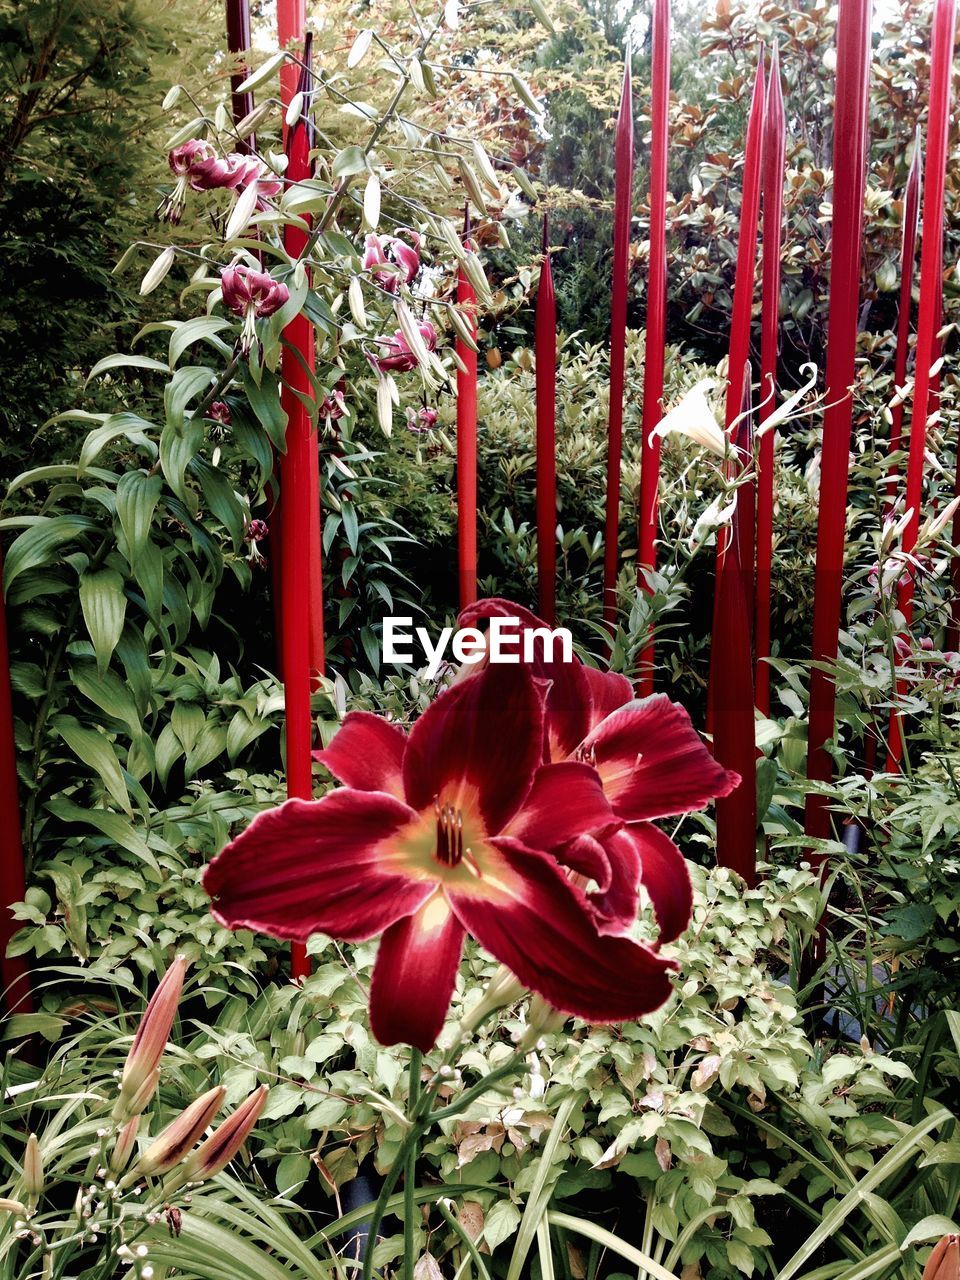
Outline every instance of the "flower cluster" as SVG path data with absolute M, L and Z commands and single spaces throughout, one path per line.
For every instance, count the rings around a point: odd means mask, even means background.
M 353 943 L 382 934 L 370 995 L 371 1025 L 380 1042 L 433 1046 L 445 1020 L 467 932 L 551 1007 L 598 1023 L 634 1018 L 659 1007 L 669 995 L 672 965 L 656 948 L 633 940 L 641 884 L 653 903 L 662 942 L 676 938 L 690 920 L 691 887 L 683 856 L 652 820 L 693 809 L 729 792 L 740 781 L 713 760 L 682 710 L 662 695 L 637 701 L 627 679 L 573 662 L 515 665 L 488 662 L 460 677 L 423 712 L 409 733 L 374 714 L 353 711 L 318 759 L 343 785 L 316 801 L 292 800 L 260 815 L 208 867 L 203 880 L 219 922 L 303 942 L 316 931 Z M 460 621 L 467 627 L 495 614 L 520 618 L 526 627 L 543 627 L 533 615 L 506 601 L 489 600 L 465 612 Z
M 254 154 L 234 152 L 219 156 L 211 144 L 199 139 L 191 139 L 174 148 L 168 155 L 169 167 L 178 180 L 175 189 L 165 200 L 161 210 L 166 221 L 178 223 L 182 215 L 188 190 L 203 191 L 218 189 L 235 190 L 239 196 L 252 184 L 257 190 L 256 209 L 267 209 L 269 199 L 276 197 L 282 189 L 282 182 L 271 174 L 262 159 Z
M 143 1149 L 120 1183 L 121 1190 L 144 1177 L 174 1173 L 166 1191 L 189 1181 L 205 1181 L 221 1171 L 238 1152 L 252 1130 L 265 1104 L 268 1088 L 262 1085 L 251 1093 L 209 1136 L 203 1137 L 219 1111 L 227 1091 L 221 1086 L 213 1087 L 189 1104 L 164 1130 Z M 178 957 L 161 980 L 141 1019 L 121 1074 L 120 1089 L 112 1114 L 118 1127 L 109 1164 L 110 1173 L 120 1175 L 127 1168 L 136 1150 L 142 1115 L 150 1104 L 160 1078 L 160 1063 L 167 1046 L 182 991 L 187 962 Z M 37 1177 L 42 1183 L 42 1165 Z

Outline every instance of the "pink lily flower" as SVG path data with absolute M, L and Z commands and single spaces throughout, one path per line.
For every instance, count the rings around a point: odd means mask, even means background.
M 670 963 L 647 947 L 621 936 L 600 936 L 582 890 L 568 879 L 548 850 L 617 826 L 594 769 L 580 762 L 541 763 L 546 713 L 543 684 L 524 666 L 491 665 L 440 694 L 408 733 L 374 714 L 349 713 L 330 746 L 315 757 L 345 785 L 316 801 L 292 800 L 261 815 L 210 864 L 203 878 L 215 918 L 230 928 L 244 927 L 303 942 L 315 931 L 354 943 L 382 934 L 371 987 L 370 1014 L 374 1035 L 383 1044 L 409 1043 L 427 1051 L 434 1043 L 446 1017 L 467 932 L 529 987 L 559 1009 L 599 1023 L 638 1017 L 660 1006 L 670 994 Z
M 381 372 L 406 372 L 417 368 L 417 358 L 411 349 L 402 331 L 397 329 L 391 339 L 384 336 L 377 339 L 383 353 L 372 361 Z M 421 322 L 418 327 L 428 351 L 435 351 L 438 339 L 435 328 L 430 322 Z
M 227 267 L 221 274 L 221 287 L 224 304 L 237 315 L 243 317 L 244 323 L 241 348 L 245 353 L 249 351 L 255 338 L 255 319 L 271 316 L 289 300 L 288 287 L 268 274 L 243 265 Z
M 372 232 L 366 236 L 362 266 L 364 270 L 371 271 L 378 286 L 393 294 L 397 292 L 401 284 L 410 284 L 420 269 L 420 254 L 421 236 L 411 230 L 405 229 L 404 234 L 410 237 L 412 245 L 396 236 L 380 236 Z
M 717 763 L 692 725 L 685 710 L 662 694 L 635 700 L 630 680 L 620 674 L 590 668 L 576 658 L 571 662 L 534 662 L 534 675 L 551 682 L 546 696 L 544 761 L 578 760 L 594 768 L 611 808 L 623 825 L 600 836 L 585 836 L 554 852 L 574 873 L 595 881 L 598 890 L 588 896 L 600 932 L 618 932 L 631 928 L 636 919 L 640 884 L 650 897 L 658 923 L 660 944 L 675 940 L 688 925 L 692 908 L 692 890 L 686 860 L 671 839 L 653 821 L 702 808 L 713 799 L 727 795 L 739 784 L 739 776 Z M 461 627 L 476 626 L 493 616 L 518 618 L 522 628 L 550 629 L 533 614 L 510 601 L 494 598 L 477 602 L 460 613 Z

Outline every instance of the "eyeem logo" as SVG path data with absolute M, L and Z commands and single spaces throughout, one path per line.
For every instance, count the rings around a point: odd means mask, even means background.
M 478 664 L 487 654 L 491 663 L 517 664 L 538 658 L 548 663 L 572 661 L 572 634 L 567 628 L 521 628 L 520 619 L 513 617 L 490 617 L 486 634 L 475 628 L 443 628 L 434 644 L 427 628 L 413 625 L 413 618 L 408 616 L 386 617 L 383 626 L 383 655 L 385 663 L 408 664 L 414 661 L 413 643 L 417 640 L 427 659 L 426 675 L 433 679 L 439 672 L 448 650 L 456 661 L 469 665 Z

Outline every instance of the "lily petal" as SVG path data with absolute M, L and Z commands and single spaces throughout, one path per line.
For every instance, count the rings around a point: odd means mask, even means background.
M 515 973 L 522 982 L 557 1008 L 596 1023 L 637 1018 L 661 1006 L 672 992 L 669 976 L 672 965 L 649 949 L 622 936 L 599 936 L 592 924 L 584 895 L 569 882 L 552 858 L 507 839 L 496 839 L 485 846 L 481 872 L 474 889 L 446 889 L 455 913 L 483 947 Z
M 411 916 L 397 921 L 386 930 L 381 941 L 371 983 L 370 1006 L 371 1027 L 376 1038 L 383 1045 L 411 1044 L 425 1052 L 432 1048 L 442 1028 L 449 1006 L 461 957 L 464 930 L 439 888 Z
M 608 715 L 633 699 L 633 688 L 629 679 L 624 675 L 610 671 L 603 671 L 595 668 L 584 666 L 583 670 L 585 680 L 589 688 L 591 703 L 591 728 L 595 727 Z
M 549 851 L 582 835 L 603 831 L 619 824 L 604 793 L 597 770 L 578 762 L 562 762 L 541 767 L 537 772 L 530 791 L 522 807 L 501 834 L 515 838 L 531 848 Z
M 260 815 L 207 866 L 203 881 L 216 919 L 228 928 L 248 928 L 280 938 L 304 941 L 314 932 L 325 932 L 345 941 L 361 941 L 380 933 L 395 921 L 416 911 L 434 890 L 435 881 L 409 870 L 390 838 L 418 816 L 405 805 L 390 795 L 344 789 L 331 792 L 318 802 L 293 799 Z
M 534 647 L 534 660 L 527 664 L 536 678 L 550 682 L 546 704 L 546 736 L 543 759 L 547 762 L 565 760 L 596 723 L 591 717 L 591 689 L 582 663 L 577 657 L 567 661 L 544 661 L 544 647 L 542 642 Z M 494 617 L 509 617 L 517 620 L 520 632 L 535 630 L 552 631 L 547 623 L 523 607 L 501 598 L 489 598 L 469 606 L 461 612 L 458 621 L 460 626 L 475 626 Z
M 728 795 L 740 781 L 737 775 L 723 768 L 711 755 L 692 725 L 686 712 L 662 693 L 624 705 L 606 718 L 587 738 L 582 746 L 594 761 L 615 812 L 627 823 L 680 814 L 703 807 L 712 799 Z
M 540 762 L 544 715 L 542 696 L 526 666 L 492 664 L 444 691 L 427 707 L 410 732 L 403 761 L 404 788 L 408 804 L 421 811 L 438 799 L 459 807 L 475 809 L 488 833 L 497 834 L 515 813 L 527 795 Z
M 363 711 L 353 711 L 348 714 L 327 748 L 313 753 L 313 757 L 348 787 L 362 791 L 381 791 L 403 800 L 402 760 L 407 741 L 406 733 L 398 726 L 378 715 Z
M 674 941 L 689 925 L 692 909 L 692 888 L 688 865 L 680 851 L 665 833 L 649 823 L 639 823 L 626 826 L 604 838 L 603 843 L 612 868 L 612 879 L 608 892 L 587 898 L 597 914 L 598 927 L 602 933 L 631 927 L 637 918 L 639 887 L 641 883 L 651 899 L 659 928 L 659 944 Z
M 559 863 L 596 884 L 599 892 L 604 893 L 610 888 L 613 874 L 605 843 L 592 835 L 581 836 L 558 849 L 551 850 Z M 592 903 L 595 899 L 591 896 L 587 900 Z

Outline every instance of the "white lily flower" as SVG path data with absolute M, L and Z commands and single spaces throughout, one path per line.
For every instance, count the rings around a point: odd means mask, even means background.
M 675 433 L 685 435 L 699 445 L 723 457 L 728 453 L 728 440 L 707 399 L 707 393 L 715 384 L 715 379 L 707 378 L 696 384 L 682 398 L 663 418 L 651 433 L 651 438 L 662 437 Z

